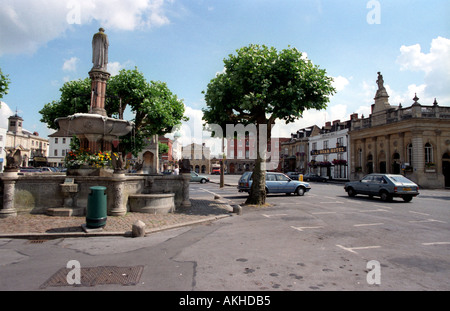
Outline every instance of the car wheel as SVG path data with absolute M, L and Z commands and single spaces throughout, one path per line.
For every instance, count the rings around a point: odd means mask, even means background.
M 381 200 L 385 202 L 390 201 L 392 199 L 391 195 L 387 192 L 386 191 L 382 191 L 380 194 Z
M 203 183 L 201 184 L 206 183 L 206 179 L 201 179 L 200 183 Z
M 356 196 L 357 193 L 355 192 L 353 188 L 348 188 L 347 190 L 348 196 L 352 197 Z
M 298 187 L 296 190 L 296 194 L 299 196 L 303 196 L 305 192 L 305 189 L 302 187 Z
M 407 195 L 409 196 L 404 196 L 402 197 L 405 202 L 410 202 L 413 198 L 413 196 L 411 196 Z

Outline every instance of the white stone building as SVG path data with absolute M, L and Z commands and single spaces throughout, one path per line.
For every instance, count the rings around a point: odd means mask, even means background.
M 21 151 L 22 161 L 21 166 L 40 166 L 47 165 L 48 139 L 39 136 L 37 132 L 32 133 L 23 128 L 23 119 L 16 114 L 8 118 L 8 130 L 6 136 L 6 146 L 7 152 L 18 149 Z
M 68 136 L 60 131 L 57 131 L 49 136 L 49 145 L 48 162 L 49 166 L 56 167 L 64 167 L 64 160 L 67 152 L 71 150 L 70 145 L 72 137 Z
M 0 129 L 0 173 L 3 172 L 4 168 L 6 165 L 6 149 L 5 151 L 6 143 L 7 129 L 1 128 Z
M 316 173 L 321 176 L 328 177 L 329 179 L 348 180 L 350 171 L 349 164 L 349 138 L 348 133 L 350 125 L 350 121 L 340 122 L 340 119 L 333 122 L 334 123 L 329 122 L 320 130 L 320 134 L 309 138 L 310 160 L 308 164 L 308 170 L 312 173 Z

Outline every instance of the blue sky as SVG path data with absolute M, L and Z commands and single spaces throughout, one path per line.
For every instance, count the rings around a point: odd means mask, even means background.
M 350 114 L 356 112 L 368 116 L 376 89 L 377 71 L 382 72 L 392 105 L 410 106 L 415 92 L 423 105 L 431 105 L 435 97 L 442 106 L 450 106 L 450 4 L 448 0 L 394 0 L 347 0 L 343 1 L 325 0 L 116 0 L 0 0 L 0 69 L 11 78 L 10 92 L 2 100 L 0 126 L 6 127 L 6 117 L 17 109 L 24 120 L 24 127 L 45 137 L 52 132 L 39 122 L 41 117 L 38 112 L 46 103 L 59 99 L 59 90 L 65 81 L 88 77 L 91 66 L 91 39 L 99 27 L 104 27 L 110 39 L 108 70 L 113 74 L 122 68 L 131 69 L 137 66 L 147 79 L 164 81 L 178 97 L 184 99 L 187 114 L 191 119 L 187 127 L 201 124 L 201 108 L 205 107 L 202 92 L 216 73 L 223 71 L 223 59 L 239 48 L 252 43 L 273 46 L 280 50 L 291 46 L 303 51 L 313 63 L 327 70 L 328 75 L 334 77 L 337 90 L 326 111 L 308 111 L 303 118 L 294 124 L 280 126 L 280 135 L 285 136 L 297 129 L 315 124 L 322 126 L 326 121 L 347 120 Z

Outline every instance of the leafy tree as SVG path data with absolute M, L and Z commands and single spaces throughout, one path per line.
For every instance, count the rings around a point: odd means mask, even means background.
M 9 87 L 10 81 L 9 76 L 4 74 L 3 73 L 0 67 L 0 99 L 2 99 L 4 95 L 8 94 Z
M 111 77 L 107 85 L 105 109 L 109 117 L 122 118 L 126 108 L 129 107 L 136 117 L 132 120 L 136 126 L 131 133 L 121 138 L 120 149 L 124 152 L 132 152 L 135 156 L 145 147 L 145 138 L 155 135 L 162 135 L 171 132 L 172 128 L 181 124 L 181 120 L 188 120 L 184 115 L 185 108 L 182 100 L 178 99 L 176 95 L 172 93 L 165 83 L 158 81 L 147 82 L 143 74 L 136 68 L 132 70 L 121 70 L 118 75 Z M 90 110 L 91 80 L 87 79 L 66 82 L 61 89 L 61 96 L 59 100 L 46 104 L 40 112 L 42 116 L 41 122 L 45 122 L 51 128 L 56 130 L 59 126 L 53 121 L 60 117 L 65 117 L 77 113 L 86 113 Z
M 209 83 L 205 95 L 206 107 L 203 111 L 204 115 L 203 120 L 210 124 L 217 124 L 222 126 L 226 124 L 255 124 L 258 132 L 258 137 L 266 136 L 270 140 L 271 129 L 277 119 L 282 120 L 287 124 L 301 118 L 305 110 L 312 109 L 326 109 L 329 98 L 336 91 L 332 86 L 332 78 L 326 75 L 326 71 L 320 68 L 304 57 L 302 53 L 295 48 L 289 48 L 278 52 L 275 48 L 253 44 L 238 50 L 236 55 L 230 55 L 224 60 L 225 72 L 217 75 Z M 260 166 L 266 162 L 265 154 L 259 150 L 259 144 L 257 144 L 257 157 L 252 177 L 253 181 L 251 191 L 246 203 L 261 205 L 265 203 L 265 166 Z M 267 131 L 266 135 L 260 136 L 260 125 L 266 125 Z
M 161 155 L 168 152 L 169 150 L 169 146 L 167 144 L 160 142 L 158 142 L 158 147 L 159 155 Z
M 67 82 L 60 88 L 61 95 L 60 99 L 44 105 L 44 106 L 39 112 L 42 117 L 40 121 L 46 123 L 49 128 L 57 130 L 58 126 L 55 121 L 57 118 L 64 117 L 78 113 L 89 113 L 91 96 L 91 80 L 87 78 L 83 80 L 81 79 Z

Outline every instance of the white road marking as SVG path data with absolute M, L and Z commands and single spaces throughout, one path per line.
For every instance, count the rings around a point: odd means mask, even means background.
M 334 201 L 330 202 L 318 202 L 321 204 L 343 204 L 343 202 L 337 201 Z
M 314 215 L 331 214 L 335 214 L 338 212 L 316 212 L 314 213 L 310 213 Z
M 370 224 L 358 224 L 352 225 L 355 227 L 369 226 L 373 226 L 382 225 L 385 223 L 374 223 Z
M 431 242 L 429 243 L 422 243 L 422 245 L 450 245 L 450 242 Z
M 291 226 L 291 228 L 292 228 L 299 231 L 303 231 L 303 229 L 313 229 L 324 228 L 320 226 L 314 227 L 297 227 Z
M 390 212 L 384 209 L 377 209 L 375 210 L 360 210 L 360 212 L 381 212 L 379 211 L 384 212 Z
M 271 217 L 282 216 L 287 216 L 287 214 L 271 214 L 273 215 L 262 214 L 262 216 L 269 218 Z
M 408 211 L 411 213 L 422 215 L 427 216 L 429 216 L 429 214 L 418 212 L 412 211 Z
M 373 246 L 357 247 L 350 247 L 352 248 L 345 247 L 341 245 L 335 245 L 339 247 L 341 247 L 340 248 L 353 253 L 358 254 L 355 250 L 359 250 L 370 249 L 380 248 L 382 246 Z
M 426 220 L 410 221 L 408 222 L 413 223 L 420 223 L 431 222 L 435 222 L 446 223 L 446 222 L 438 220 L 430 219 L 426 219 Z
M 391 207 L 379 205 L 374 205 L 374 207 L 379 207 L 389 209 L 393 209 Z
M 201 190 L 207 192 L 211 194 L 216 195 L 216 193 L 215 193 L 203 188 L 198 188 Z

